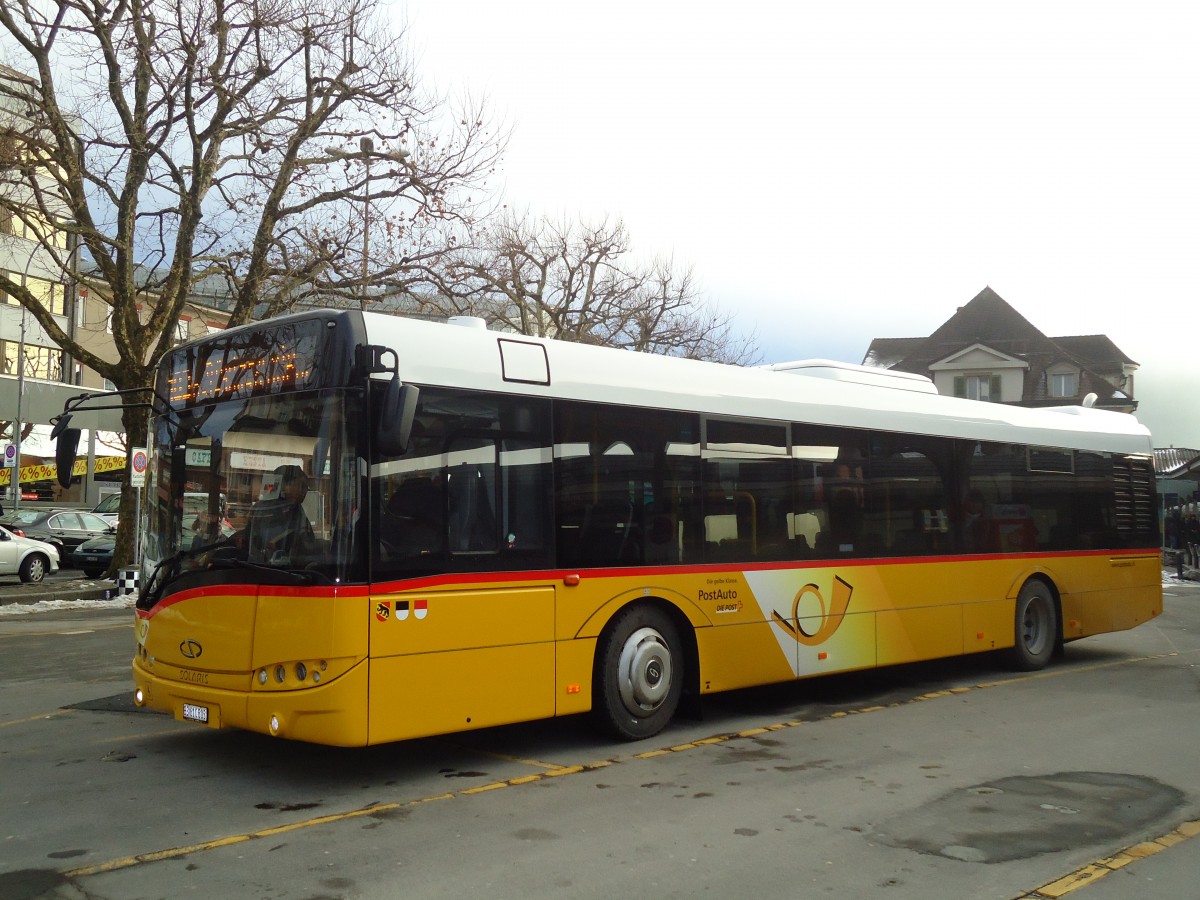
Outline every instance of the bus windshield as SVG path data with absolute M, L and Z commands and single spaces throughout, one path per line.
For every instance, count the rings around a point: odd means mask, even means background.
M 361 421 L 362 398 L 357 391 L 327 390 L 220 401 L 160 416 L 155 423 L 149 484 L 150 500 L 143 558 L 143 579 L 156 578 L 159 590 L 171 581 L 191 574 L 207 581 L 246 581 L 246 568 L 255 569 L 269 581 L 274 573 L 285 580 L 340 582 L 354 569 L 354 533 L 360 507 L 357 442 L 349 424 Z

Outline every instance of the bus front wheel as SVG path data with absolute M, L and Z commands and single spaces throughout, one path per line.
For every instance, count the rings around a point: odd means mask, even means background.
M 1020 671 L 1033 671 L 1045 667 L 1053 654 L 1058 638 L 1058 618 L 1056 602 L 1052 591 L 1047 583 L 1039 579 L 1031 579 L 1022 588 L 1017 597 L 1015 611 L 1015 643 L 1008 657 L 1011 667 Z
M 596 714 L 604 729 L 625 740 L 638 740 L 658 734 L 668 723 L 678 707 L 683 685 L 683 654 L 677 628 L 665 613 L 651 606 L 637 606 L 623 612 L 608 632 L 598 654 L 595 690 Z

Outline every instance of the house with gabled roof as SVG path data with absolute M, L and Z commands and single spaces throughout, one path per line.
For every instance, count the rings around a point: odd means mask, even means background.
M 924 375 L 932 379 L 939 393 L 977 400 L 1032 407 L 1078 405 L 1092 394 L 1094 407 L 1132 413 L 1138 406 L 1133 394 L 1134 376 L 1138 366 L 1105 335 L 1047 337 L 988 286 L 927 337 L 873 339 L 862 364 Z

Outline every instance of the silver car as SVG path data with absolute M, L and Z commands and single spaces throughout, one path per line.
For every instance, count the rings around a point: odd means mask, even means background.
M 0 576 L 17 574 L 23 582 L 34 583 L 42 581 L 44 577 L 57 571 L 60 563 L 59 550 L 52 545 L 41 541 L 15 535 L 5 527 L 0 526 Z
M 111 525 L 114 526 L 118 524 L 121 493 L 112 493 L 100 501 L 98 505 L 93 508 L 91 512 L 97 515 Z

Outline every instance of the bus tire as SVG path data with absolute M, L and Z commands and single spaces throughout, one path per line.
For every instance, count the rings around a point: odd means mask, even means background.
M 604 729 L 624 740 L 637 740 L 651 737 L 665 728 L 678 708 L 684 680 L 684 655 L 677 628 L 666 613 L 649 605 L 639 605 L 626 610 L 615 621 L 600 644 L 594 690 L 596 716 Z
M 1020 671 L 1034 671 L 1044 668 L 1050 660 L 1058 643 L 1058 615 L 1056 599 L 1050 586 L 1041 579 L 1033 578 L 1026 582 L 1019 593 L 1016 602 L 1014 620 L 1014 644 L 1008 658 L 1011 668 Z

